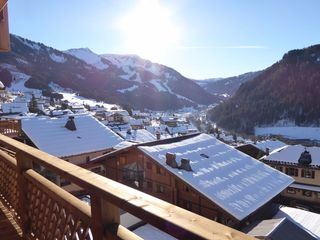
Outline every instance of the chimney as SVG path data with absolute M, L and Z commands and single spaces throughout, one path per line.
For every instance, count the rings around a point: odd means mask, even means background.
M 193 171 L 190 165 L 190 160 L 188 159 L 182 158 L 181 160 L 181 164 L 179 168 L 182 169 L 186 170 L 187 171 Z
M 69 116 L 67 123 L 65 124 L 65 128 L 66 128 L 71 131 L 75 131 L 77 130 L 76 127 L 74 120 L 74 116 Z
M 269 156 L 270 152 L 270 149 L 268 148 L 266 148 L 266 152 L 265 150 L 267 156 Z
M 176 161 L 176 155 L 173 153 L 168 153 L 170 152 L 166 153 L 166 164 L 172 167 L 173 168 L 178 168 L 178 165 Z
M 311 164 L 312 160 L 311 154 L 306 150 L 306 149 L 305 147 L 305 151 L 301 153 L 301 155 L 298 161 L 298 163 L 303 165 L 307 165 Z
M 156 139 L 159 140 L 160 140 L 161 136 L 160 132 L 158 130 L 156 133 Z

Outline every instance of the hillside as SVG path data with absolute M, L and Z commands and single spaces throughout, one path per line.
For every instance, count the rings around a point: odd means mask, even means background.
M 73 49 L 63 52 L 57 50 L 40 43 L 34 42 L 15 35 L 11 35 L 11 52 L 0 54 L 0 78 L 8 87 L 12 81 L 25 81 L 25 87 L 50 90 L 50 83 L 54 83 L 64 88 L 69 88 L 77 92 L 82 96 L 104 101 L 110 103 L 124 104 L 139 109 L 147 108 L 154 110 L 160 110 L 175 109 L 187 106 L 196 106 L 199 104 L 211 104 L 219 101 L 219 99 L 205 91 L 201 87 L 171 68 L 145 60 L 133 55 L 97 55 L 87 48 Z
M 299 50 L 292 50 L 285 54 L 281 60 L 265 70 L 255 78 L 242 84 L 239 89 L 233 97 L 224 103 L 215 108 L 208 113 L 210 119 L 216 122 L 218 126 L 230 130 L 249 133 L 253 133 L 255 126 L 266 126 L 275 125 L 284 120 L 291 122 L 295 125 L 300 126 L 319 126 L 320 120 L 320 101 L 318 101 L 320 90 L 320 45 L 313 46 Z
M 232 77 L 224 78 L 217 78 L 202 80 L 196 80 L 194 81 L 198 84 L 208 92 L 211 94 L 225 98 L 228 98 L 234 95 L 241 85 L 242 84 L 253 79 L 259 75 L 262 71 L 259 71 L 255 72 L 250 72 L 236 76 Z

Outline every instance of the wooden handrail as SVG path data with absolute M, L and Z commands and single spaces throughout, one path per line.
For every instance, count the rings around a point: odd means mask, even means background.
M 151 224 L 175 237 L 180 238 L 199 239 L 255 239 L 240 232 L 176 206 L 114 181 L 106 178 L 48 154 L 0 134 L 0 144 L 16 152 L 17 154 L 17 161 L 31 161 L 78 185 L 90 194 L 92 203 L 91 208 L 92 217 L 97 216 L 97 212 L 105 207 L 109 210 L 109 214 L 113 217 L 116 209 L 112 205 L 122 209 Z M 38 178 L 32 170 L 28 170 L 23 174 L 28 178 Z M 106 219 L 106 222 L 112 223 L 114 221 L 113 225 L 117 225 L 117 219 Z M 59 194 L 62 189 L 50 186 Z M 123 232 L 123 228 L 119 227 L 117 232 Z M 102 224 L 97 230 L 107 227 Z

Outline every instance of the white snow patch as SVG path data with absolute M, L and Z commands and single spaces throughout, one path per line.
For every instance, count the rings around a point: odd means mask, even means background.
M 12 92 L 16 92 L 18 91 L 23 92 L 27 92 L 31 90 L 37 92 L 41 92 L 41 90 L 33 89 L 32 89 L 25 87 L 25 82 L 32 77 L 24 73 L 19 70 L 14 66 L 9 64 L 0 64 L 0 67 L 6 69 L 10 72 L 13 77 L 14 80 L 12 81 L 10 86 L 7 89 Z
M 107 69 L 109 67 L 107 63 L 102 62 L 102 57 L 101 57 L 97 54 L 96 54 L 89 49 L 87 48 L 82 48 L 78 49 L 71 49 L 64 52 L 68 54 L 69 54 L 95 67 L 98 69 L 103 70 Z
M 154 79 L 150 80 L 150 82 L 153 86 L 154 85 L 158 92 L 164 91 L 162 92 L 168 92 L 168 89 L 164 87 L 162 82 L 160 82 L 162 81 L 157 79 Z
M 41 47 L 38 43 L 34 43 L 28 40 L 22 38 L 18 36 L 15 37 L 22 42 L 22 43 L 35 50 L 39 51 L 41 48 Z
M 20 58 L 16 58 L 17 62 L 21 63 L 22 64 L 28 65 L 30 63 L 25 60 Z
M 138 88 L 140 87 L 136 85 L 132 85 L 134 86 L 124 89 L 116 90 L 119 92 L 124 93 L 133 91 Z
M 50 57 L 52 61 L 59 63 L 64 63 L 68 60 L 62 55 L 57 55 L 53 52 L 49 54 L 49 58 Z

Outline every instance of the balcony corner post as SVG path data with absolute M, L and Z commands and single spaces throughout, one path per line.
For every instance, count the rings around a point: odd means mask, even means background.
M 95 194 L 91 194 L 91 201 L 92 223 L 92 230 L 93 236 L 95 240 L 117 239 L 116 230 L 117 232 L 117 227 L 114 227 L 119 225 L 120 221 L 120 212 L 119 208 L 107 201 L 103 199 Z
M 18 151 L 17 151 L 16 155 L 17 163 L 18 176 L 17 177 L 17 183 L 19 195 L 18 203 L 18 207 L 21 218 L 22 224 L 21 228 L 22 230 L 23 236 L 24 238 L 27 234 L 29 229 L 29 221 L 28 212 L 27 205 L 28 207 L 27 192 L 28 188 L 27 187 L 27 183 L 25 177 L 23 176 L 24 172 L 28 170 L 28 169 L 32 169 L 32 161 L 25 156 L 22 152 Z

